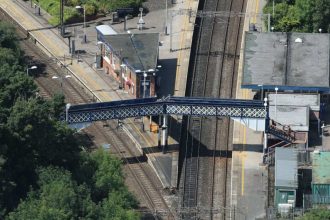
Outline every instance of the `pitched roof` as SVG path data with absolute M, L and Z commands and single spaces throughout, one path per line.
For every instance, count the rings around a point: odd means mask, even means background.
M 159 33 L 136 33 L 134 34 L 120 34 L 114 35 L 104 36 L 105 42 L 117 55 L 121 54 L 120 55 L 124 63 L 134 70 L 140 70 L 142 71 L 156 68 L 159 51 Z

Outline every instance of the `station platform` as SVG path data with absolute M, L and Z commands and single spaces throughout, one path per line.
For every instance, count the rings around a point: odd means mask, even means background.
M 111 25 L 119 33 L 125 32 L 124 27 L 124 23 L 112 24 L 110 16 L 100 19 L 96 22 L 87 22 L 87 27 L 83 30 L 82 24 L 68 26 L 65 30 L 73 34 L 76 50 L 80 51 L 77 56 L 72 57 L 69 51 L 69 40 L 61 37 L 58 29 L 52 27 L 46 22 L 50 17 L 46 12 L 42 10 L 40 16 L 36 12 L 35 6 L 31 6 L 29 1 L 24 2 L 19 0 L 12 1 L 0 1 L 0 7 L 5 11 L 26 30 L 34 30 L 30 33 L 30 37 L 34 39 L 36 44 L 53 60 L 66 67 L 69 73 L 84 86 L 86 90 L 92 93 L 96 100 L 102 102 L 126 99 L 131 99 L 132 97 L 123 91 L 118 89 L 118 83 L 113 79 L 105 74 L 103 70 L 95 68 L 95 57 L 99 50 L 97 43 L 95 26 L 101 23 Z M 197 11 L 198 1 L 194 0 L 185 0 L 179 1 L 175 4 L 168 3 L 168 7 L 166 11 L 165 4 L 159 4 L 157 0 L 149 0 L 149 4 L 154 2 L 152 9 L 143 17 L 145 24 L 142 32 L 160 32 L 160 38 L 159 59 L 162 66 L 159 72 L 161 80 L 161 85 L 160 94 L 165 96 L 167 95 L 184 96 L 187 76 L 191 42 L 194 25 L 194 18 L 189 17 L 188 10 Z M 124 125 L 130 138 L 141 147 L 148 158 L 148 162 L 153 168 L 161 181 L 164 188 L 175 188 L 177 183 L 178 146 L 179 140 L 169 137 L 168 142 L 169 148 L 165 150 L 165 154 L 158 146 L 158 134 L 152 131 L 156 126 L 155 122 L 150 123 L 149 119 L 145 119 L 136 121 L 132 119 L 128 119 L 124 121 Z M 137 22 L 139 18 L 134 18 L 127 21 L 126 26 L 126 30 L 130 30 L 131 33 L 140 32 L 137 28 Z M 87 38 L 87 43 L 83 43 L 83 34 L 85 30 Z M 182 118 L 179 117 L 174 119 L 179 123 Z M 142 131 L 142 121 L 146 130 Z M 167 17 L 167 24 L 165 21 Z
M 240 123 L 235 121 L 233 131 L 233 139 L 231 192 L 231 207 L 235 207 L 237 214 L 236 219 L 264 219 L 266 215 L 266 211 L 268 198 L 268 175 L 267 168 L 263 163 L 263 132 L 252 130 Z M 264 21 L 258 16 L 252 16 L 263 11 L 262 10 L 267 1 L 263 0 L 248 0 L 246 8 L 246 13 L 252 15 L 245 17 L 244 21 L 242 41 L 240 50 L 242 55 L 244 48 L 245 31 L 249 31 L 250 24 L 255 24 L 258 31 L 265 30 L 264 25 Z M 237 83 L 236 88 L 236 99 L 253 99 L 255 92 L 249 89 L 242 89 L 241 87 L 243 70 L 243 56 L 240 56 L 239 62 Z

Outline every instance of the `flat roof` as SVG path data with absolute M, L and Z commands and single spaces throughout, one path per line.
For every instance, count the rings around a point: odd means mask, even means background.
M 312 155 L 312 180 L 313 184 L 330 184 L 330 174 L 329 170 L 330 164 L 330 152 L 326 152 L 320 151 L 319 152 L 315 151 L 314 152 Z
M 297 171 L 297 154 L 294 150 L 293 148 L 275 148 L 275 187 L 285 187 L 298 188 L 298 183 L 297 178 L 298 180 Z
M 290 125 L 291 130 L 298 131 L 302 131 L 306 132 L 309 131 L 309 122 L 310 108 L 307 104 L 315 104 L 319 102 L 318 96 L 313 95 L 307 96 L 306 94 L 306 98 L 303 94 L 298 94 L 278 93 L 277 95 L 273 93 L 268 93 L 269 113 L 269 117 L 275 121 L 283 125 Z M 276 103 L 276 114 L 275 111 L 275 101 Z
M 121 34 L 104 36 L 105 42 L 117 55 L 121 54 L 120 55 L 124 63 L 135 70 L 147 71 L 147 70 L 156 68 L 158 58 L 159 50 L 159 33 L 135 33 L 133 34 Z
M 275 105 L 275 94 L 276 98 L 277 105 L 282 106 L 309 106 L 311 110 L 316 111 L 320 111 L 320 95 L 318 94 L 307 94 L 287 93 L 278 93 L 277 96 L 275 93 L 269 93 L 268 96 L 269 101 L 269 105 Z
M 302 131 L 306 132 L 309 131 L 309 108 L 307 107 L 291 106 L 281 106 L 277 105 L 276 108 L 276 114 L 275 111 L 275 106 L 270 105 L 272 106 L 269 106 L 269 117 L 275 121 L 283 125 L 289 125 L 292 131 Z
M 97 27 L 96 25 L 96 30 L 98 30 L 101 34 L 106 35 L 116 35 L 117 33 L 111 26 L 107 25 L 98 25 Z
M 293 33 L 265 32 L 261 33 L 257 32 L 246 32 L 245 39 L 243 75 L 242 80 L 242 88 L 262 89 L 257 85 L 262 85 L 268 89 L 272 89 L 277 86 L 281 89 L 301 90 L 329 91 L 330 84 L 329 69 L 329 64 L 330 34 L 324 33 Z

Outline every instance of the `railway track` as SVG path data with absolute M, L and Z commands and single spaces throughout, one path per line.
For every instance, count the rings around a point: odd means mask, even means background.
M 186 118 L 184 145 L 180 148 L 183 149 L 180 153 L 183 163 L 183 170 L 181 174 L 182 210 L 185 212 L 190 209 L 190 214 L 182 214 L 183 218 L 188 219 L 227 219 L 231 218 L 230 195 L 230 184 L 232 140 L 232 134 L 230 122 L 229 118 L 200 118 L 196 128 L 196 118 Z M 193 61 L 190 66 L 192 74 L 189 78 L 191 85 L 187 86 L 186 94 L 190 96 L 198 96 L 228 98 L 232 98 L 238 65 L 239 53 L 239 48 L 241 37 L 241 17 L 228 17 L 224 22 L 223 18 L 220 23 L 216 17 L 200 17 L 198 21 L 199 28 L 194 34 L 196 45 L 196 49 L 192 51 Z M 245 1 L 233 0 L 229 1 L 221 0 L 206 0 L 201 7 L 205 11 L 227 11 L 242 12 L 245 8 Z
M 175 219 L 175 215 L 169 207 L 164 199 L 160 189 L 161 184 L 146 161 L 146 157 L 140 155 L 139 151 L 134 151 L 132 147 L 134 145 L 127 136 L 121 129 L 117 130 L 117 124 L 113 121 L 108 121 L 105 125 L 101 123 L 96 123 L 87 129 L 88 135 L 98 145 L 103 141 L 110 144 L 113 150 L 124 162 L 128 177 L 134 184 L 134 189 L 138 194 L 142 195 L 143 199 L 139 197 L 139 201 L 146 206 L 142 210 L 145 216 L 150 216 L 154 219 Z M 38 71 L 39 75 L 34 78 L 39 88 L 39 95 L 48 99 L 52 97 L 55 93 L 63 93 L 67 102 L 75 104 L 82 103 L 87 103 L 93 101 L 93 97 L 89 96 L 79 84 L 75 82 L 74 77 L 66 77 L 68 74 L 65 69 L 56 64 L 53 59 L 48 57 L 26 37 L 26 31 L 14 24 L 21 39 L 20 43 L 21 47 L 26 53 L 26 58 L 31 60 L 30 65 L 38 65 Z M 13 22 L 0 8 L 0 19 Z M 37 72 L 30 71 L 29 74 L 33 75 Z M 57 76 L 54 80 L 53 76 Z

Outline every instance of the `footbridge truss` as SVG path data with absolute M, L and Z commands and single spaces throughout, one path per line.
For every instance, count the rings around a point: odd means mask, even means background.
M 223 99 L 206 98 L 184 97 L 169 97 L 161 99 L 150 98 L 126 100 L 88 104 L 74 105 L 67 104 L 65 116 L 63 115 L 62 120 L 65 120 L 69 124 L 99 121 L 113 119 L 120 119 L 136 117 L 162 115 L 173 115 L 196 116 L 208 116 L 223 117 L 244 118 L 250 118 L 259 119 L 266 118 L 268 110 L 263 101 L 251 100 Z

